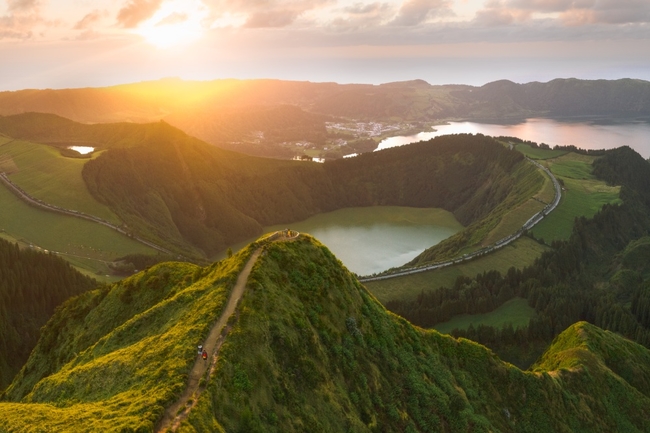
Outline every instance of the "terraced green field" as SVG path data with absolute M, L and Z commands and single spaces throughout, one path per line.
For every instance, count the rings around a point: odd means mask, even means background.
M 509 323 L 515 328 L 526 326 L 534 314 L 534 309 L 529 306 L 527 300 L 522 298 L 514 298 L 492 311 L 487 313 L 472 315 L 459 315 L 446 322 L 437 325 L 433 328 L 442 333 L 449 333 L 454 329 L 467 329 L 472 325 L 475 327 L 482 325 L 492 326 L 496 328 L 500 328 Z
M 522 237 L 513 243 L 486 256 L 461 264 L 436 270 L 378 281 L 363 283 L 383 303 L 395 299 L 412 299 L 425 290 L 435 290 L 443 286 L 451 287 L 458 276 L 474 277 L 480 273 L 494 269 L 504 274 L 511 266 L 520 269 L 530 264 L 548 248 L 527 237 Z
M 14 169 L 6 170 L 11 180 L 32 196 L 40 199 L 47 203 L 69 209 L 76 210 L 102 218 L 115 224 L 121 224 L 119 218 L 106 206 L 96 201 L 88 191 L 81 174 L 83 166 L 89 159 L 66 158 L 60 155 L 59 150 L 50 146 L 19 140 L 15 140 L 4 144 L 0 144 L 0 158 L 4 158 L 4 165 Z

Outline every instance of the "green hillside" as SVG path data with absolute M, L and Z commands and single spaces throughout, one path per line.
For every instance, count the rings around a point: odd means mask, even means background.
M 484 346 L 413 327 L 406 321 L 387 312 L 321 244 L 305 235 L 297 241 L 268 243 L 249 277 L 247 288 L 217 361 L 216 368 L 180 431 L 244 431 L 248 432 L 333 431 L 531 431 L 601 432 L 616 431 L 648 431 L 649 388 L 644 372 L 637 381 L 632 373 L 650 369 L 650 353 L 645 348 L 582 322 L 567 329 L 531 373 L 502 362 Z M 152 431 L 167 406 L 182 393 L 187 374 L 196 357 L 196 347 L 219 314 L 237 275 L 258 244 L 253 244 L 231 258 L 206 268 L 174 263 L 161 264 L 113 286 L 90 292 L 67 302 L 48 323 L 33 354 L 0 403 L 0 423 L 10 431 Z M 625 366 L 618 363 L 619 352 L 627 355 Z
M 81 174 L 84 165 L 88 159 L 63 157 L 59 150 L 50 146 L 19 140 L 12 140 L 12 142 L 0 146 L 0 157 L 12 163 L 13 167 L 9 169 L 0 166 L 0 171 L 5 171 L 11 181 L 32 196 L 51 204 L 67 209 L 71 209 L 99 217 L 112 223 L 119 225 L 121 221 L 106 206 L 99 203 L 92 197 L 86 187 Z
M 28 113 L 0 118 L 0 132 L 16 139 L 1 146 L 3 166 L 12 180 L 30 194 L 52 204 L 89 213 L 122 224 L 130 232 L 183 255 L 197 259 L 210 257 L 232 245 L 260 234 L 262 227 L 299 221 L 319 213 L 343 208 L 379 205 L 442 208 L 453 213 L 457 220 L 469 228 L 421 260 L 450 257 L 510 233 L 536 211 L 541 204 L 532 198 L 542 187 L 543 177 L 516 152 L 507 149 L 489 137 L 466 135 L 442 137 L 427 142 L 322 164 L 255 158 L 217 148 L 190 136 L 164 122 L 152 124 L 81 124 L 50 114 Z M 57 150 L 72 143 L 91 145 L 98 149 L 91 159 L 74 159 L 57 154 Z
M 443 208 L 451 212 L 465 226 L 484 219 L 498 205 L 503 212 L 513 203 L 505 198 L 512 194 L 521 201 L 521 191 L 534 193 L 536 171 L 525 162 L 520 154 L 506 149 L 490 137 L 463 135 L 443 137 L 426 142 L 323 164 L 262 159 L 224 151 L 187 136 L 168 135 L 133 147 L 109 150 L 84 166 L 83 175 L 89 189 L 96 199 L 109 206 L 132 229 L 146 237 L 173 248 L 194 252 L 200 250 L 209 257 L 235 243 L 261 233 L 261 227 L 303 220 L 318 213 L 349 207 L 382 205 Z M 470 237 L 473 242 L 479 242 L 487 233 L 480 230 Z

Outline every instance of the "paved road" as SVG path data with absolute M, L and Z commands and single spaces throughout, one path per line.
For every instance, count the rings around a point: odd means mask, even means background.
M 151 242 L 128 233 L 127 231 L 120 227 L 98 217 L 74 210 L 62 208 L 42 201 L 30 195 L 15 184 L 14 184 L 3 171 L 0 175 L 0 181 L 6 185 L 16 196 L 28 204 L 34 207 L 53 212 L 91 221 L 103 225 L 112 229 L 135 240 L 156 250 L 174 256 L 173 252 Z
M 545 172 L 553 182 L 555 193 L 553 201 L 545 206 L 544 209 L 534 215 L 527 221 L 523 225 L 518 231 L 504 238 L 489 246 L 455 259 L 403 270 L 384 275 L 360 277 L 358 281 L 367 282 L 388 279 L 442 268 L 467 261 L 492 252 L 505 246 L 513 242 L 520 237 L 525 231 L 530 229 L 542 220 L 547 215 L 555 209 L 559 203 L 561 198 L 561 187 L 558 181 L 552 173 L 548 169 L 532 159 L 526 158 L 532 163 Z

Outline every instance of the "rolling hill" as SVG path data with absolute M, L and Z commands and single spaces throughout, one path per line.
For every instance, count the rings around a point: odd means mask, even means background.
M 299 221 L 317 213 L 348 207 L 387 205 L 419 207 L 440 207 L 454 213 L 456 219 L 466 226 L 482 221 L 501 204 L 500 212 L 534 195 L 541 186 L 542 178 L 520 153 L 510 150 L 489 137 L 466 135 L 443 137 L 426 142 L 321 164 L 257 158 L 217 148 L 190 136 L 164 122 L 140 125 L 126 123 L 87 125 L 70 121 L 54 115 L 30 113 L 0 118 L 0 132 L 9 137 L 59 143 L 86 142 L 106 151 L 85 163 L 82 172 L 86 187 L 95 200 L 108 207 L 136 234 L 188 256 L 211 256 L 233 244 L 261 233 L 263 226 Z M 468 235 L 465 244 L 478 242 L 499 222 L 493 214 L 490 223 L 475 231 L 478 235 Z
M 297 149 L 287 149 L 280 144 L 286 141 L 307 141 L 322 149 L 327 135 L 325 121 L 339 119 L 394 122 L 400 121 L 432 123 L 447 119 L 489 119 L 493 120 L 542 116 L 601 116 L 650 117 L 650 83 L 642 80 L 592 80 L 558 79 L 545 83 L 536 82 L 520 84 L 505 80 L 489 83 L 479 87 L 462 85 L 432 85 L 420 80 L 375 85 L 298 82 L 274 80 L 242 80 L 184 81 L 176 78 L 154 81 L 101 88 L 25 90 L 0 93 L 0 115 L 11 115 L 29 112 L 42 112 L 56 114 L 82 123 L 149 122 L 164 120 L 189 134 L 221 147 L 255 155 L 285 158 L 293 156 Z
M 35 350 L 0 402 L 0 423 L 10 431 L 65 430 L 74 431 L 154 431 L 164 411 L 184 390 L 187 375 L 196 358 L 196 344 L 201 343 L 221 311 L 243 265 L 260 246 L 263 251 L 252 270 L 236 315 L 232 316 L 211 377 L 201 382 L 201 393 L 191 403 L 193 407 L 181 425 L 181 431 L 219 431 L 276 432 L 306 431 L 471 431 L 572 432 L 647 431 L 650 402 L 649 378 L 650 352 L 639 345 L 581 321 L 564 331 L 530 372 L 503 362 L 484 346 L 417 328 L 385 310 L 324 246 L 306 235 L 293 242 L 255 242 L 231 258 L 202 269 L 191 264 L 164 263 L 109 287 L 89 292 L 67 302 L 48 323 Z

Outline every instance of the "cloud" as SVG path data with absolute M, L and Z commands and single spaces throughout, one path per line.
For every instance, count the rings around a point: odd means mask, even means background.
M 477 12 L 475 22 L 488 26 L 495 26 L 504 25 L 531 20 L 538 19 L 540 15 L 544 15 L 544 19 L 554 19 L 560 24 L 567 26 L 575 26 L 591 24 L 623 24 L 650 23 L 650 2 L 646 0 L 493 0 L 486 3 L 485 8 Z
M 122 7 L 118 13 L 117 20 L 118 24 L 125 28 L 134 28 L 143 21 L 151 18 L 161 5 L 162 0 L 130 0 Z
M 91 25 L 96 23 L 101 20 L 101 19 L 106 13 L 99 10 L 95 10 L 85 15 L 82 19 L 77 22 L 73 28 L 76 30 L 83 30 L 88 29 Z
M 358 3 L 335 10 L 337 17 L 329 22 L 329 26 L 339 31 L 344 31 L 349 32 L 379 26 L 393 18 L 395 15 L 396 11 L 393 5 L 388 3 L 373 2 L 368 4 Z
M 212 20 L 216 22 L 225 17 L 241 16 L 245 17 L 243 27 L 252 28 L 272 28 L 287 27 L 293 24 L 297 20 L 309 12 L 322 8 L 327 5 L 335 4 L 337 0 L 203 0 L 204 4 L 210 7 L 212 14 Z
M 188 20 L 188 16 L 186 13 L 174 12 L 159 21 L 156 25 L 157 26 L 171 25 L 180 23 L 184 22 Z
M 41 8 L 42 4 L 40 0 L 7 0 L 7 10 L 8 14 L 0 17 L 0 39 L 29 39 L 33 37 L 35 30 L 38 26 L 50 24 L 41 16 Z
M 7 10 L 11 13 L 39 13 L 42 5 L 40 0 L 7 0 Z
M 287 9 L 282 10 L 277 10 L 266 12 L 259 12 L 250 14 L 244 26 L 250 28 L 284 27 L 289 25 L 294 22 L 297 17 L 301 15 L 303 11 Z
M 452 14 L 450 0 L 405 0 L 393 22 L 393 24 L 405 26 L 414 26 L 422 23 L 430 19 L 443 16 L 448 16 Z
M 390 9 L 390 5 L 386 3 L 375 2 L 367 4 L 359 3 L 343 8 L 342 12 L 352 15 L 374 15 L 379 12 L 385 11 Z

